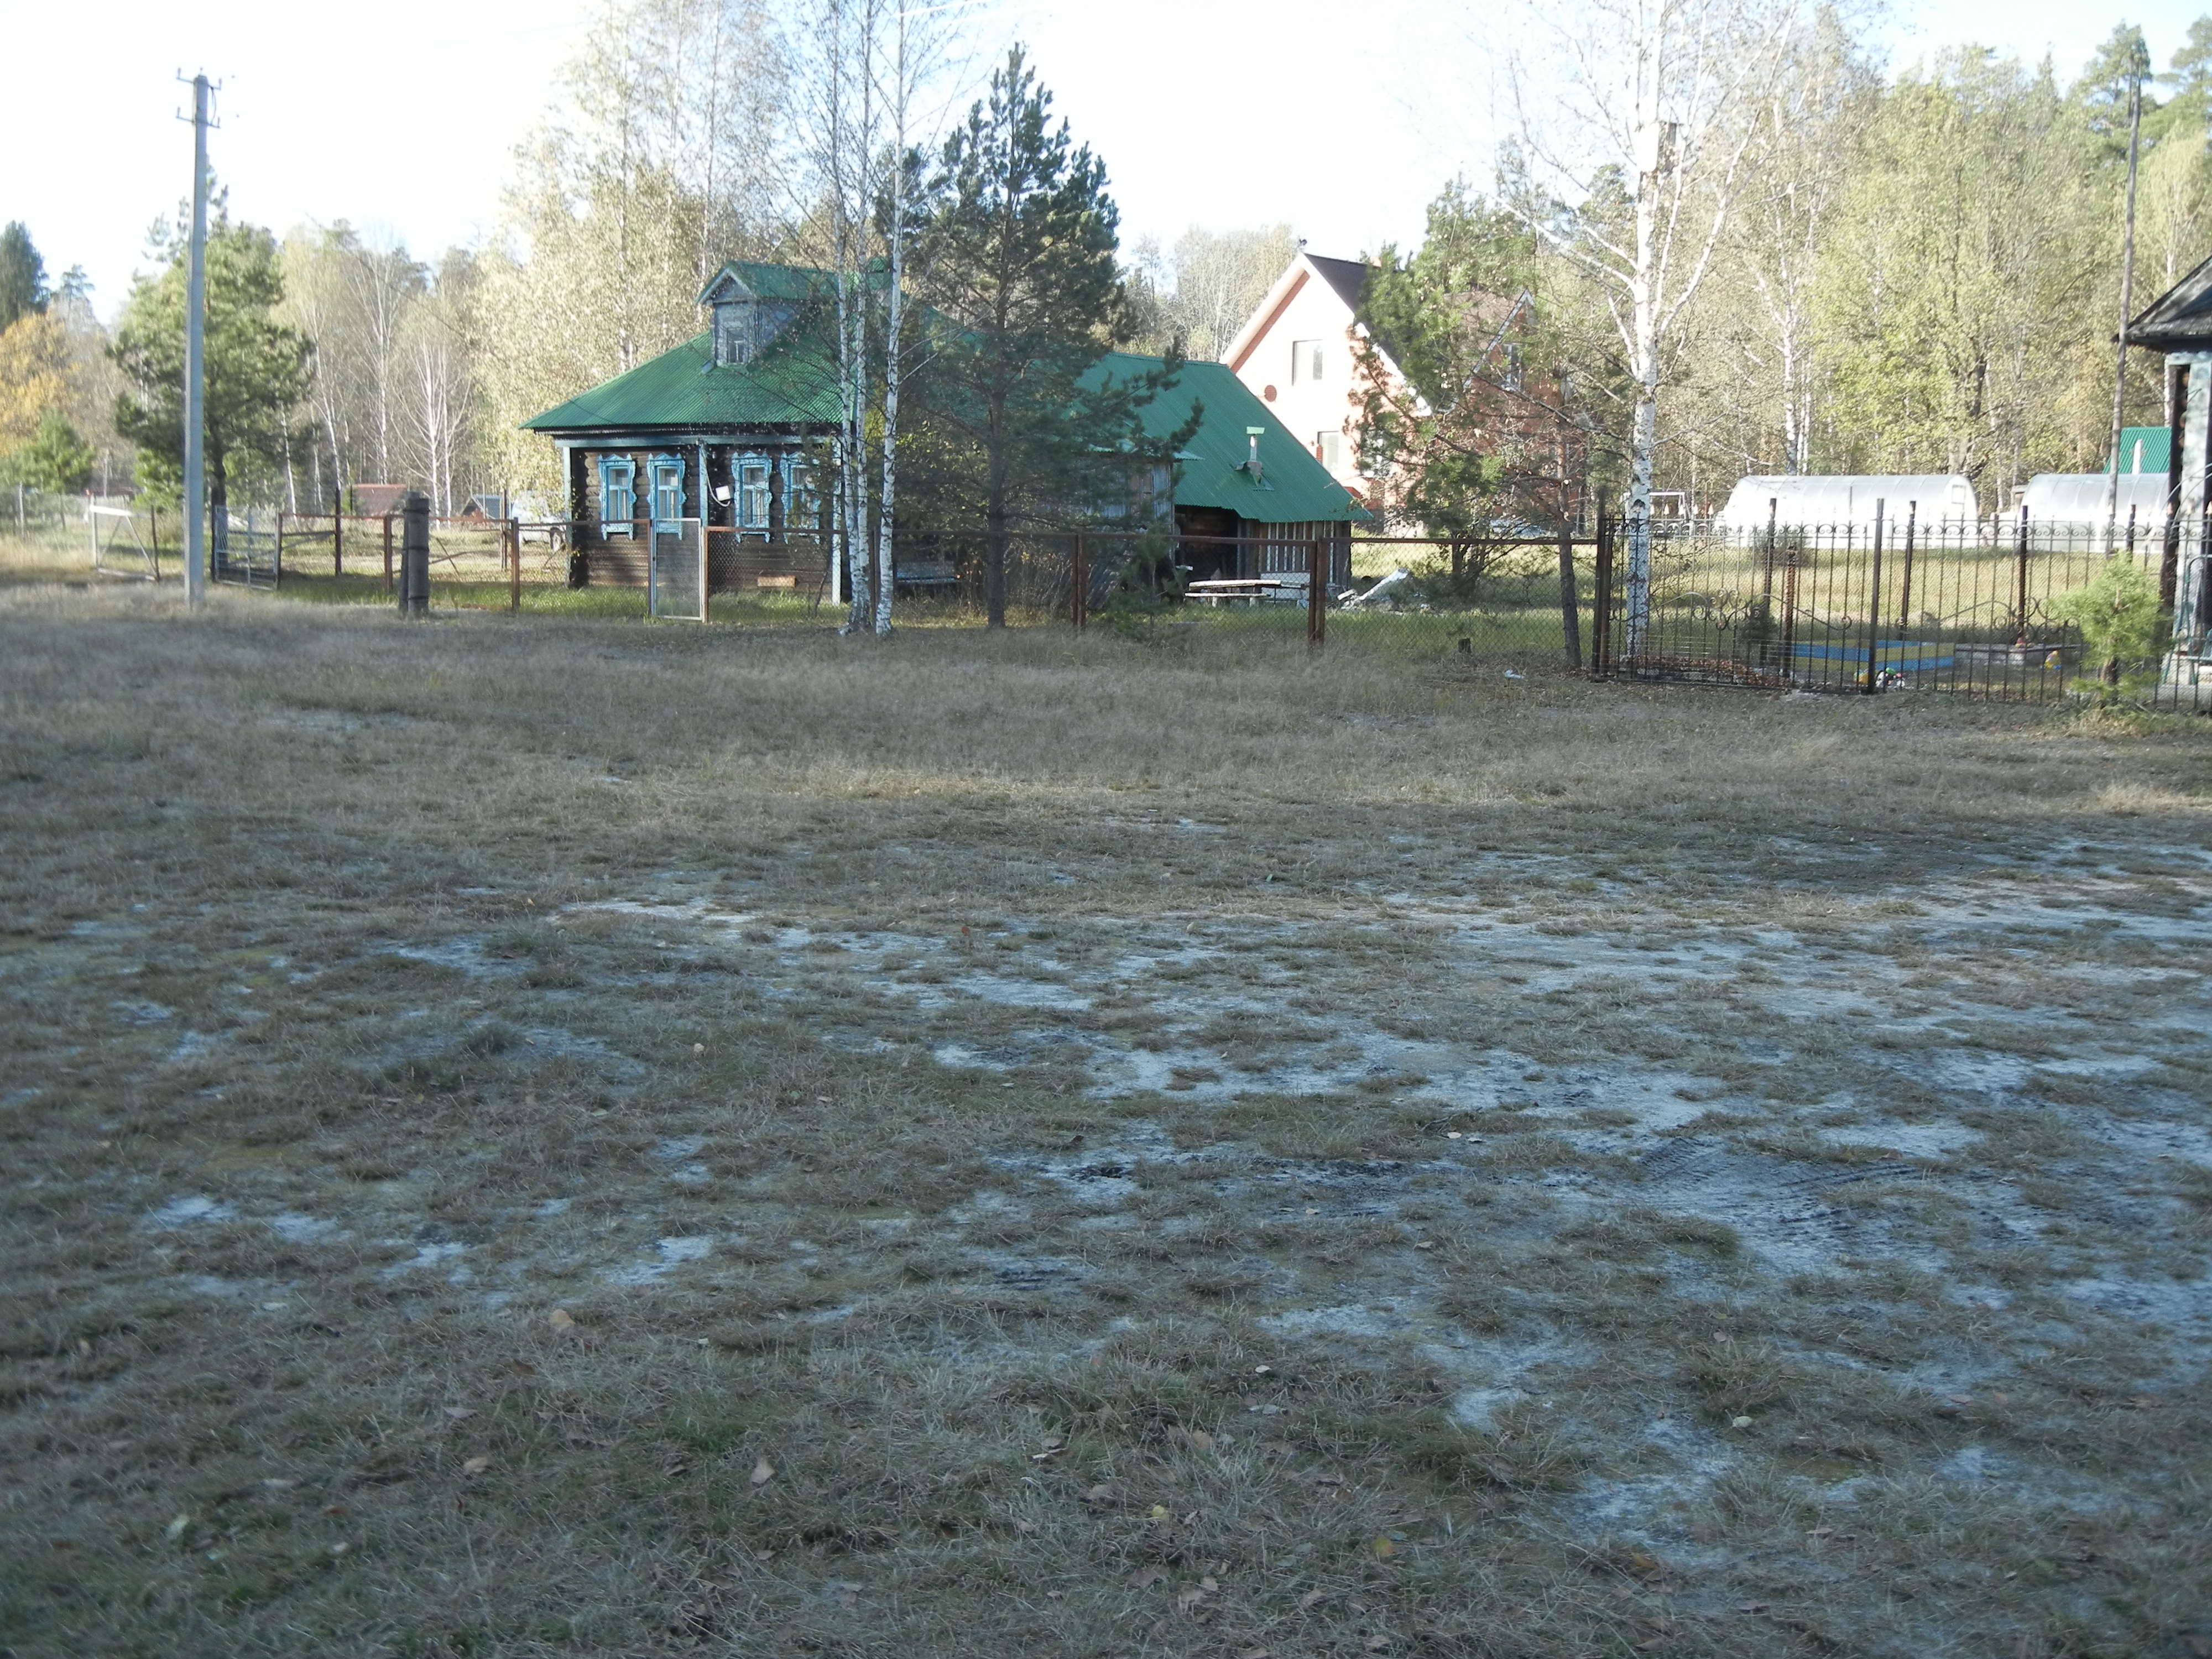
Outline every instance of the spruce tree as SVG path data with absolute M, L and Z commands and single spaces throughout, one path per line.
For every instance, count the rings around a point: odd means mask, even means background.
M 232 475 L 241 461 L 281 466 L 292 428 L 291 416 L 309 387 L 309 343 L 301 334 L 276 319 L 284 294 L 276 244 L 266 229 L 231 222 L 218 203 L 207 239 L 204 339 L 204 448 L 210 509 L 220 538 Z M 118 326 L 112 355 L 133 384 L 117 399 L 116 429 L 141 449 L 142 477 L 172 485 L 182 474 L 186 246 L 183 236 L 172 231 L 161 244 L 169 261 L 159 276 L 136 283 Z

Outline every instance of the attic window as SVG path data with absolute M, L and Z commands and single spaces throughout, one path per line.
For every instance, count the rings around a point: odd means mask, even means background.
M 1291 380 L 1293 384 L 1319 382 L 1324 379 L 1325 358 L 1322 342 L 1319 340 L 1304 340 L 1292 342 Z
M 1326 431 L 1316 434 L 1314 442 L 1314 451 L 1316 459 L 1333 474 L 1340 469 L 1342 462 L 1342 434 L 1336 431 Z
M 754 353 L 753 305 L 749 302 L 725 302 L 714 306 L 715 362 L 720 365 L 741 365 L 751 362 Z

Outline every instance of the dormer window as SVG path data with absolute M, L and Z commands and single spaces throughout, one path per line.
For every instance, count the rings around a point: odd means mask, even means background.
M 714 307 L 715 361 L 718 365 L 743 365 L 752 362 L 756 342 L 755 313 L 757 302 L 747 301 L 719 303 Z

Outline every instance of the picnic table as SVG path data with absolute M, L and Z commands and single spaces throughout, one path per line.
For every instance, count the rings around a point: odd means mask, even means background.
M 1234 602 L 1260 602 L 1304 597 L 1305 581 L 1302 577 L 1295 580 L 1275 576 L 1238 579 L 1216 579 L 1192 581 L 1185 590 L 1187 598 L 1215 605 Z

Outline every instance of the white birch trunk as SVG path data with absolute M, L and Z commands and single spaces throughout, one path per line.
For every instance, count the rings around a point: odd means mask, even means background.
M 881 477 L 877 544 L 879 574 L 874 613 L 874 630 L 878 638 L 890 634 L 896 569 L 893 527 L 896 491 L 896 465 L 902 319 L 904 166 L 909 88 L 906 0 L 897 0 L 896 43 L 893 66 L 891 171 L 890 180 L 889 286 L 884 335 L 884 374 Z

